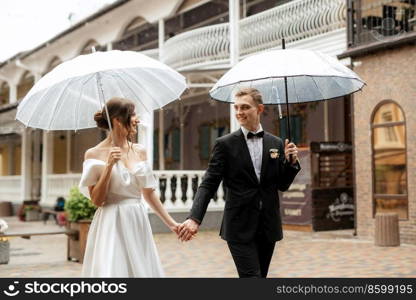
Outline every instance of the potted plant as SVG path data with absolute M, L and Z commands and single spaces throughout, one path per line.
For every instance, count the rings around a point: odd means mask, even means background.
M 84 255 L 86 244 L 87 237 L 90 224 L 96 210 L 96 206 L 87 198 L 79 191 L 78 187 L 73 187 L 70 191 L 70 195 L 68 199 L 65 203 L 65 210 L 67 215 L 68 221 L 67 227 L 68 226 L 70 230 L 78 231 L 79 240 L 69 239 L 69 248 L 68 259 L 76 260 L 82 263 Z
M 8 226 L 5 220 L 1 219 L 0 220 L 0 264 L 8 264 L 10 255 L 10 246 L 9 241 L 7 237 L 2 237 L 3 233 L 7 230 Z
M 40 213 L 41 209 L 39 205 L 25 205 L 24 208 L 24 215 L 25 221 L 38 221 L 40 218 Z

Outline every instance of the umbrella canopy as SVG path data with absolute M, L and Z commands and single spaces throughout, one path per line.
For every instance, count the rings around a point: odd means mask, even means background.
M 59 65 L 39 80 L 19 104 L 16 118 L 27 126 L 48 130 L 73 130 L 97 127 L 93 118 L 94 114 L 104 106 L 104 101 L 114 97 L 120 97 L 127 98 L 133 101 L 141 112 L 152 113 L 154 109 L 160 108 L 180 97 L 186 87 L 185 78 L 180 74 L 166 65 L 137 52 L 116 50 L 105 52 L 96 52 L 86 55 L 82 55 Z
M 309 50 L 292 49 L 267 51 L 244 59 L 223 75 L 210 91 L 211 97 L 217 100 L 228 102 L 233 102 L 233 95 L 239 88 L 250 87 L 258 89 L 262 94 L 264 104 L 283 104 L 287 101 L 291 103 L 299 103 L 336 98 L 352 93 L 361 89 L 364 83 L 354 72 L 342 64 L 336 59 L 322 53 Z M 285 77 L 287 81 L 288 96 L 286 100 L 285 88 Z

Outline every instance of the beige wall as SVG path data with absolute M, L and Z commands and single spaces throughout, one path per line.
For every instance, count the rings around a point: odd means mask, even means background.
M 374 224 L 372 199 L 373 193 L 373 186 L 371 138 L 371 116 L 376 107 L 381 101 L 390 99 L 400 105 L 405 115 L 406 127 L 408 194 L 409 219 L 400 221 L 400 230 L 402 243 L 416 244 L 416 179 L 414 175 L 416 171 L 416 136 L 414 132 L 416 125 L 416 119 L 413 114 L 416 110 L 416 46 L 408 46 L 382 51 L 354 59 L 354 61 L 360 61 L 361 65 L 353 70 L 367 83 L 362 92 L 355 93 L 354 100 L 354 135 L 356 187 L 357 209 L 357 223 L 358 235 L 370 238 L 374 237 Z
M 90 148 L 98 144 L 101 140 L 101 130 L 95 128 L 91 128 L 93 129 L 89 129 L 81 130 L 76 132 L 72 132 L 71 141 L 71 172 L 76 173 L 82 173 L 82 165 L 84 158 L 85 151 Z
M 14 164 L 15 168 L 13 176 L 14 175 L 21 175 L 21 145 L 16 145 L 14 151 Z
M 62 131 L 63 132 L 58 132 L 54 133 L 53 140 L 53 173 L 56 174 L 63 174 L 67 172 L 66 162 L 67 152 L 67 139 L 66 132 Z

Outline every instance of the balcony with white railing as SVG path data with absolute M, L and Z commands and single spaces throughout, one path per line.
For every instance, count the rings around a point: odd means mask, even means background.
M 322 37 L 331 32 L 346 28 L 346 5 L 345 0 L 295 0 L 243 19 L 239 21 L 240 31 L 240 57 L 260 51 L 277 47 L 281 44 L 281 39 L 285 38 L 288 43 L 304 40 L 322 35 Z M 167 40 L 163 46 L 162 55 L 162 61 L 176 69 L 183 70 L 199 68 L 216 67 L 229 64 L 229 23 L 227 23 L 204 27 L 182 33 Z
M 216 65 L 229 63 L 229 28 L 228 23 L 224 23 L 200 28 L 182 33 L 167 40 L 163 47 L 162 54 L 162 61 L 172 67 L 180 70 L 187 66 L 201 67 L 214 64 Z
M 160 196 L 161 200 L 165 207 L 170 212 L 188 212 L 192 206 L 193 199 L 195 195 L 198 186 L 201 182 L 204 171 L 190 171 L 156 171 L 154 172 L 159 181 L 159 187 L 158 192 Z M 57 198 L 61 196 L 68 199 L 70 187 L 77 186 L 80 180 L 81 174 L 55 174 L 51 175 L 48 175 L 47 192 L 46 197 L 42 197 L 42 206 L 54 206 Z M 224 191 L 221 185 L 218 191 L 208 208 L 209 211 L 218 210 L 222 209 L 224 206 Z
M 21 176 L 17 175 L 18 176 L 0 176 L 0 201 L 20 202 L 21 198 L 20 190 L 21 184 Z
M 78 186 L 82 174 L 73 173 L 75 174 L 49 174 L 47 177 L 47 187 L 46 196 L 42 196 L 42 200 L 41 204 L 44 206 L 55 206 L 57 197 L 63 197 L 67 199 L 69 195 L 70 189 L 74 186 Z

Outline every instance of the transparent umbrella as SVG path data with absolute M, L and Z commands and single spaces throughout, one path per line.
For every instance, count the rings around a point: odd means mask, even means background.
M 351 70 L 334 58 L 319 52 L 309 50 L 291 49 L 285 49 L 283 40 L 283 49 L 268 51 L 245 58 L 222 76 L 210 91 L 211 98 L 221 101 L 233 102 L 235 92 L 239 89 L 245 87 L 252 87 L 258 89 L 262 94 L 264 104 L 287 104 L 287 120 L 288 136 L 290 141 L 290 125 L 289 104 L 323 100 L 333 99 L 353 93 L 361 89 L 365 83 Z
M 104 102 L 114 97 L 128 98 L 133 101 L 140 112 L 151 114 L 154 109 L 158 109 L 180 97 L 186 87 L 185 78 L 180 74 L 166 65 L 139 53 L 130 51 L 121 51 L 98 52 L 80 56 L 59 65 L 39 80 L 32 88 L 18 106 L 16 118 L 28 127 L 38 128 L 46 130 L 74 130 L 97 127 L 93 117 L 96 112 L 104 107 L 109 121 L 108 109 Z M 117 167 L 124 178 L 125 184 L 129 184 L 129 174 L 118 162 Z M 112 133 L 111 122 L 109 124 L 111 135 Z
M 18 106 L 16 118 L 26 126 L 48 130 L 75 130 L 95 127 L 96 125 L 93 119 L 94 113 L 103 108 L 105 101 L 113 97 L 123 97 L 132 100 L 140 111 L 152 113 L 154 109 L 158 109 L 180 97 L 186 87 L 185 78 L 179 73 L 162 63 L 137 52 L 116 50 L 105 52 L 95 52 L 91 54 L 81 55 L 58 66 L 39 80 L 32 88 Z

